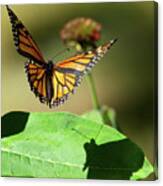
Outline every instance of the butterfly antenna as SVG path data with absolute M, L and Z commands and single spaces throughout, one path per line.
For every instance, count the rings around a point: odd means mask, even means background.
M 62 54 L 68 51 L 70 51 L 70 48 L 64 48 L 64 49 L 57 52 L 52 58 L 53 59 Z

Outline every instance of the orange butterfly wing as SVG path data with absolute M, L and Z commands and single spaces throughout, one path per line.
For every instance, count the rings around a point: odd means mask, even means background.
M 13 11 L 7 5 L 8 16 L 9 14 L 11 25 L 12 23 L 12 29 L 15 45 L 17 50 L 20 54 L 33 60 L 36 62 L 40 63 L 44 63 L 45 61 L 42 55 L 42 54 L 39 49 L 35 42 L 32 38 L 32 37 L 28 31 L 22 23 L 17 17 Z
M 33 61 L 30 61 L 26 63 L 25 67 L 28 79 L 28 81 L 30 85 L 31 89 L 35 94 L 35 95 L 39 97 L 40 101 L 43 102 L 48 101 L 46 90 L 46 80 L 47 76 L 46 73 L 46 69 L 44 68 L 42 68 L 42 66 L 38 64 L 34 63 L 31 62 Z
M 92 51 L 89 51 L 85 53 L 80 54 L 70 58 L 57 63 L 56 66 L 59 69 L 57 70 L 66 71 L 71 71 L 75 73 L 77 73 L 81 75 L 90 70 L 104 55 L 117 40 L 116 38 L 115 40 L 111 40 L 111 41 L 105 44 L 100 46 L 96 49 Z
M 116 41 L 117 40 L 111 40 L 110 42 L 97 48 L 96 50 L 80 54 L 65 60 L 61 61 L 54 65 L 53 75 L 52 78 L 52 82 L 54 89 L 53 98 L 52 96 L 51 106 L 57 106 L 65 101 L 70 93 L 73 93 L 75 88 L 79 85 L 84 74 L 92 69 L 92 68 L 104 55 L 108 50 Z

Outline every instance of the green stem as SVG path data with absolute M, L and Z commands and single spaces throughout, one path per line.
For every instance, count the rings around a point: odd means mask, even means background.
M 92 96 L 93 105 L 94 109 L 100 110 L 98 109 L 100 109 L 100 105 L 98 100 L 95 86 L 93 78 L 91 73 L 89 73 L 87 77 L 88 83 L 89 84 Z
M 90 87 L 90 89 L 92 96 L 93 105 L 94 109 L 99 110 L 100 113 L 104 123 L 107 124 L 111 123 L 112 127 L 122 132 L 116 120 L 116 115 L 114 110 L 112 109 L 107 109 L 109 108 L 104 106 L 102 107 L 100 106 L 97 96 L 95 85 L 92 74 L 90 72 L 87 77 L 88 83 Z

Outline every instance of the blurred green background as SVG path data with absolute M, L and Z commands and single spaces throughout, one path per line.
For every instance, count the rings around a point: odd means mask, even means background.
M 59 33 L 65 22 L 77 17 L 89 17 L 94 19 L 102 24 L 102 39 L 99 44 L 114 38 L 119 37 L 118 41 L 105 56 L 95 67 L 92 71 L 95 81 L 98 96 L 100 103 L 112 107 L 116 110 L 118 121 L 125 134 L 142 148 L 149 159 L 153 164 L 154 160 L 154 127 L 155 123 L 154 118 L 154 64 L 158 62 L 154 58 L 154 2 L 113 3 L 76 4 L 62 4 L 28 5 L 15 5 L 11 6 L 17 15 L 29 30 L 33 37 L 40 47 L 46 59 L 51 59 L 59 51 L 65 48 L 60 39 Z M 24 62 L 27 60 L 16 52 L 12 37 L 11 27 L 7 13 L 6 8 L 2 6 L 2 82 L 2 115 L 8 112 L 17 110 L 21 111 L 42 112 L 46 112 L 67 111 L 80 114 L 92 109 L 92 103 L 90 97 L 89 87 L 85 78 L 76 92 L 76 94 L 71 96 L 65 104 L 57 108 L 50 109 L 45 105 L 40 103 L 39 101 L 30 90 L 26 75 L 24 71 Z M 56 61 L 63 59 L 70 56 L 72 52 L 66 52 L 52 59 Z

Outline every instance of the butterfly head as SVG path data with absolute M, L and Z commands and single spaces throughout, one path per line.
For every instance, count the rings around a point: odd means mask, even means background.
M 53 61 L 52 60 L 48 60 L 48 65 L 52 65 L 51 66 L 53 65 Z
M 51 60 L 49 60 L 47 64 L 46 71 L 47 69 L 47 74 L 51 74 L 53 69 L 53 61 Z

